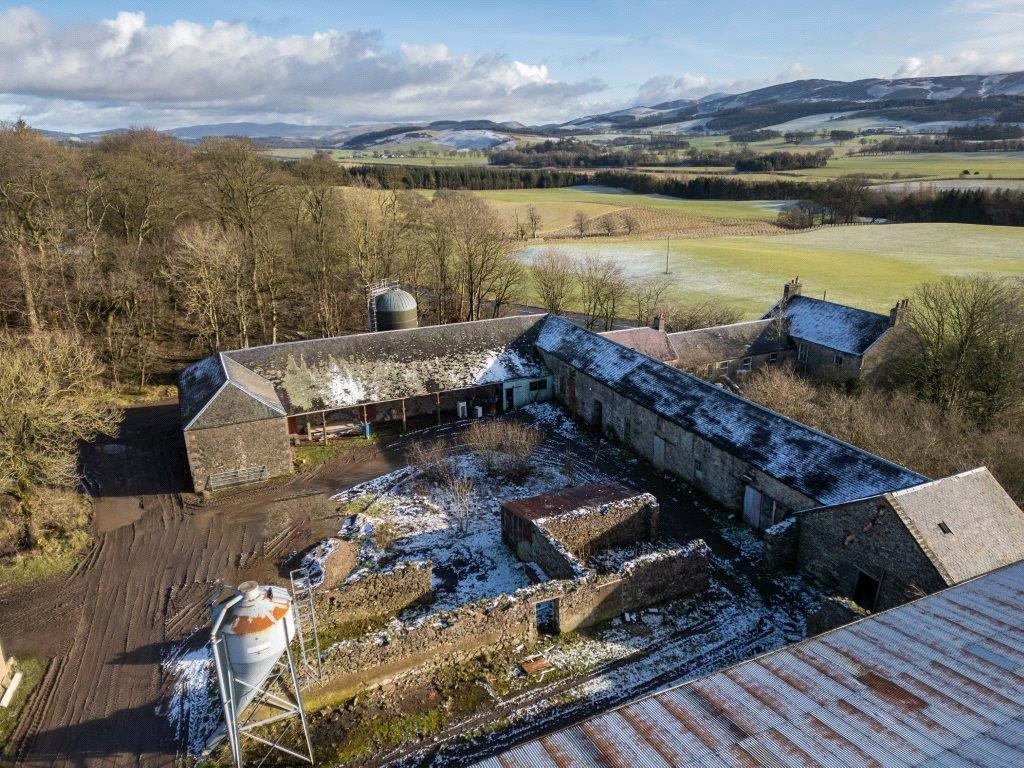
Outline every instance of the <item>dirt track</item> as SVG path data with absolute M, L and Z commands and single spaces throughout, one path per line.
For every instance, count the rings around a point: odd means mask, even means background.
M 27 707 L 11 742 L 17 764 L 28 766 L 169 766 L 175 763 L 175 743 L 167 720 L 156 713 L 164 683 L 160 678 L 160 654 L 206 621 L 207 600 L 219 579 L 234 584 L 245 578 L 273 579 L 282 557 L 315 541 L 334 525 L 332 521 L 310 519 L 310 514 L 275 520 L 263 511 L 268 501 L 319 488 L 317 478 L 303 477 L 254 495 L 244 495 L 205 509 L 187 506 L 182 499 L 185 477 L 176 403 L 130 409 L 118 440 L 86 448 L 85 469 L 94 491 L 97 538 L 71 575 L 0 594 L 0 635 L 13 653 L 52 656 L 42 682 Z M 367 472 L 380 473 L 387 460 L 367 461 Z

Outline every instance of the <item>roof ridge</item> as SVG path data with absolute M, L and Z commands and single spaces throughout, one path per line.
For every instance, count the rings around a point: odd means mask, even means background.
M 839 307 L 855 311 L 873 315 L 879 318 L 888 320 L 888 315 L 859 307 L 825 299 L 821 299 L 811 296 L 807 296 L 803 294 L 799 294 L 788 298 L 787 303 L 795 301 L 800 299 L 812 301 Z
M 887 492 L 885 496 L 890 505 L 897 514 L 908 531 L 947 585 L 951 586 L 956 583 L 953 577 L 936 553 L 927 542 L 916 524 L 892 492 Z
M 697 333 L 722 329 L 743 325 L 747 325 L 763 323 L 769 323 L 776 319 L 772 317 L 763 317 L 758 319 L 708 326 L 701 328 L 697 328 L 674 332 L 665 334 L 670 337 L 693 333 Z

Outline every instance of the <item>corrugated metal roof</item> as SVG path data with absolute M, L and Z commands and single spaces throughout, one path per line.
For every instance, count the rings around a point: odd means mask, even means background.
M 928 478 L 792 420 L 723 389 L 615 343 L 555 316 L 547 317 L 538 338 L 538 347 L 634 402 L 701 437 L 825 506 L 868 497 L 924 483 Z
M 1020 563 L 624 706 L 478 763 L 489 768 L 591 766 L 674 766 L 829 767 L 1015 768 L 1024 765 L 1024 563 Z
M 529 520 L 535 520 L 564 514 L 587 507 L 599 506 L 613 502 L 632 498 L 643 494 L 627 488 L 617 483 L 599 483 L 555 491 L 528 498 L 506 501 L 501 504 L 501 508 L 519 517 Z
M 889 326 L 889 316 L 810 297 L 798 295 L 787 300 L 784 312 L 788 322 L 788 333 L 792 337 L 830 348 L 837 351 L 860 356 L 885 333 Z M 772 317 L 779 311 L 777 306 L 765 315 L 765 320 Z

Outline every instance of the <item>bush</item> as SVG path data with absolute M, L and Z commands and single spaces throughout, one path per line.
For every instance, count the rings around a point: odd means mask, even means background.
M 410 466 L 416 468 L 426 479 L 437 482 L 441 481 L 449 474 L 451 445 L 443 439 L 438 441 L 415 442 L 406 449 L 405 456 Z
M 530 470 L 529 459 L 543 441 L 543 435 L 540 431 L 515 422 L 503 420 L 477 421 L 467 430 L 463 439 L 465 445 L 479 457 L 489 472 L 497 472 L 517 481 L 528 477 Z

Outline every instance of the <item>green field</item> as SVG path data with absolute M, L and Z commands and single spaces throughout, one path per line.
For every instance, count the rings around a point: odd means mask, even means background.
M 912 293 L 916 285 L 946 275 L 986 272 L 1024 277 L 1024 232 L 1021 228 L 950 224 L 902 224 L 828 228 L 796 234 L 767 237 L 727 237 L 673 241 L 669 247 L 669 266 L 679 301 L 719 300 L 740 308 L 748 319 L 760 316 L 778 296 L 785 281 L 799 275 L 807 294 L 884 312 L 899 298 Z M 592 255 L 615 259 L 633 276 L 656 274 L 664 271 L 666 241 L 641 241 L 559 245 L 559 249 L 577 257 Z M 534 246 L 523 253 L 526 259 L 541 249 Z
M 958 178 L 964 170 L 969 170 L 972 176 L 1000 178 L 1024 178 L 1024 152 L 980 152 L 976 153 L 926 153 L 880 156 L 862 156 L 850 155 L 833 158 L 826 168 L 793 171 L 792 175 L 814 178 L 829 178 L 852 173 L 863 173 L 873 178 L 890 178 L 896 173 L 905 178 Z

